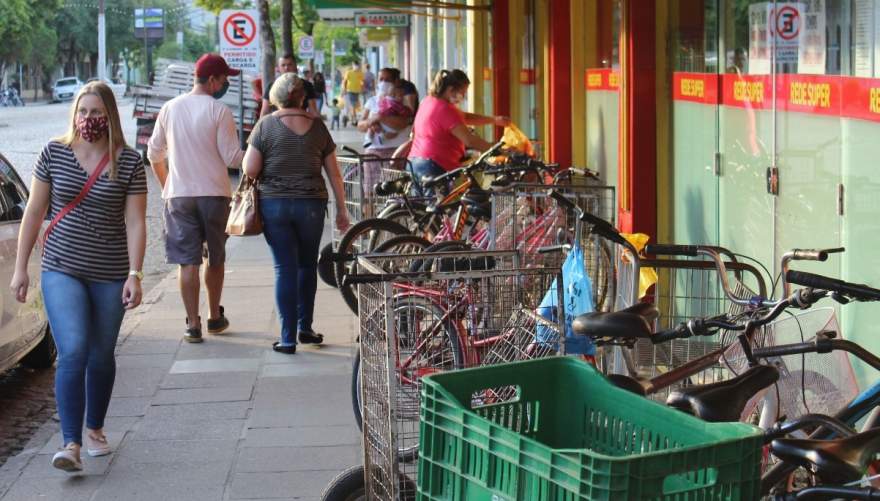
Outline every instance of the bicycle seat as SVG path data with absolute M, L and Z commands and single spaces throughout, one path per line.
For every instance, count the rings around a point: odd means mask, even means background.
M 614 312 L 596 312 L 579 315 L 573 320 L 572 329 L 575 335 L 581 335 L 596 338 L 649 338 L 653 332 L 652 327 L 653 321 L 660 315 L 655 306 L 649 303 L 637 303 L 637 304 L 622 310 Z
M 795 439 L 776 439 L 771 444 L 771 452 L 785 462 L 811 468 L 824 483 L 839 484 L 855 481 L 861 478 L 869 465 L 880 450 L 880 427 L 844 438 L 829 440 Z
M 745 406 L 751 398 L 761 390 L 777 381 L 779 377 L 778 371 L 775 367 L 766 365 L 758 365 L 731 379 L 721 382 L 703 385 L 697 385 L 676 389 L 669 394 L 666 404 L 671 407 L 684 411 L 708 422 L 731 422 L 739 420 Z
M 406 185 L 410 180 L 408 174 L 406 176 L 393 181 L 387 181 L 375 184 L 374 191 L 377 196 L 386 196 L 401 195 L 406 192 Z

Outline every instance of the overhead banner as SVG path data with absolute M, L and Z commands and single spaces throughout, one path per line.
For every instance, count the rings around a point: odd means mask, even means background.
M 260 46 L 257 21 L 259 17 L 258 10 L 224 10 L 220 13 L 218 26 L 220 43 L 220 53 L 231 67 L 252 73 L 258 73 L 260 66 Z

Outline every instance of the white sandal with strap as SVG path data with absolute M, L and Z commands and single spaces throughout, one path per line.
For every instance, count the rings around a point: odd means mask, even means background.
M 101 434 L 98 438 L 94 438 L 91 434 L 86 434 L 86 448 L 87 454 L 91 457 L 98 457 L 110 454 L 112 450 L 105 435 Z
M 83 466 L 81 461 L 76 453 L 76 445 L 71 442 L 63 449 L 55 454 L 52 459 L 52 466 L 58 469 L 68 472 L 75 472 L 82 471 Z

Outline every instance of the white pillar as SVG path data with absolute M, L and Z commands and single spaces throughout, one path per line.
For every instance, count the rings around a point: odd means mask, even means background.
M 106 71 L 106 31 L 105 14 L 104 10 L 105 4 L 104 0 L 99 0 L 98 29 L 98 50 L 97 73 L 98 78 L 103 80 L 107 78 Z
M 412 20 L 413 24 L 410 41 L 411 47 L 411 67 L 409 77 L 418 89 L 420 96 L 426 96 L 428 78 L 427 71 L 429 63 L 426 50 L 428 42 L 425 17 L 413 15 Z

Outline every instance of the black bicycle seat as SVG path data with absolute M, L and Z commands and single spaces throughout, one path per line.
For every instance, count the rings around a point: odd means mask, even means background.
M 840 484 L 852 482 L 861 479 L 868 466 L 880 450 L 880 427 L 871 430 L 844 438 L 829 440 L 791 439 L 776 439 L 771 444 L 771 452 L 780 459 L 788 463 L 795 464 L 812 469 L 825 484 Z
M 731 379 L 721 382 L 703 385 L 697 385 L 676 389 L 669 394 L 666 404 L 695 416 L 707 422 L 731 422 L 739 420 L 745 406 L 751 398 L 761 390 L 777 381 L 779 377 L 778 371 L 775 367 L 766 365 L 758 365 Z
M 649 338 L 653 332 L 652 327 L 653 321 L 660 315 L 655 306 L 649 303 L 637 303 L 637 304 L 622 310 L 614 312 L 596 312 L 579 315 L 573 320 L 572 329 L 575 335 L 581 335 L 596 338 Z

